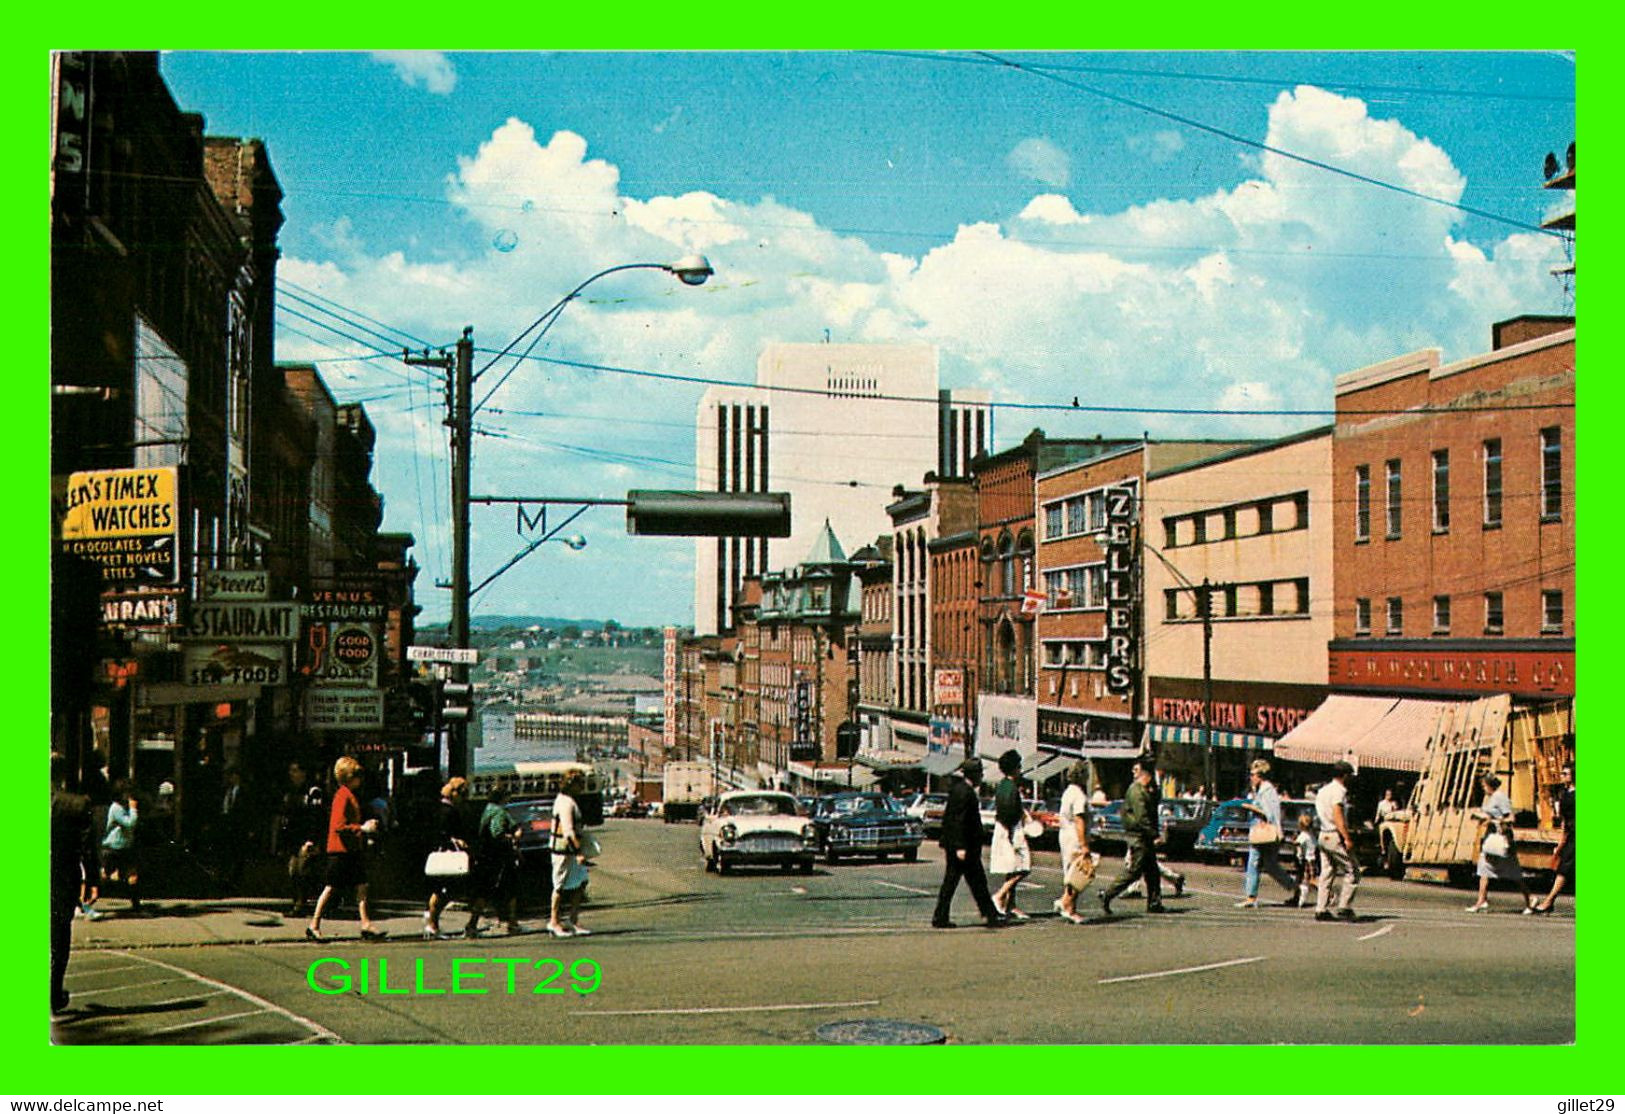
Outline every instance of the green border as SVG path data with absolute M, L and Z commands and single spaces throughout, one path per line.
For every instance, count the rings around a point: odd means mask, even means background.
M 47 704 L 48 547 L 25 544 L 12 629 L 12 735 L 20 753 L 21 814 L 29 817 L 11 843 L 21 899 L 9 907 L 3 930 L 18 978 L 3 1015 L 6 1092 L 37 1095 L 277 1093 L 289 1082 L 308 1094 L 360 1089 L 377 1093 L 546 1091 L 880 1093 L 1177 1089 L 1193 1093 L 1297 1092 L 1344 1086 L 1352 1093 L 1540 1093 L 1578 1096 L 1616 1093 L 1620 965 L 1613 959 L 1620 891 L 1593 887 L 1579 938 L 1578 1044 L 1568 1047 L 1411 1047 L 1268 1053 L 1223 1046 L 1153 1048 L 1110 1071 L 1081 1071 L 1088 1048 L 1024 1047 L 1013 1075 L 1010 1049 L 998 1047 L 931 1049 L 605 1047 L 572 1049 L 567 1072 L 556 1057 L 520 1054 L 511 1048 L 56 1048 L 47 1044 L 44 794 Z M 1157 9 L 1102 9 L 1081 5 L 954 17 L 935 4 L 809 6 L 807 11 L 714 5 L 689 10 L 666 2 L 617 5 L 610 19 L 589 5 L 574 13 L 506 7 L 486 13 L 410 3 L 350 8 L 296 3 L 239 8 L 150 4 L 58 9 L 39 15 L 40 29 L 10 20 L 26 41 L 2 79 L 12 106 L 7 148 L 24 168 L 2 183 L 11 244 L 29 247 L 3 272 L 25 386 L 8 404 L 24 416 L 7 431 L 5 456 L 39 477 L 47 475 L 48 241 L 43 161 L 47 146 L 47 53 L 51 48 L 218 47 L 250 43 L 256 48 L 398 46 L 444 39 L 472 48 L 558 47 L 599 48 L 965 47 L 1326 48 L 1526 49 L 1532 40 L 1581 51 L 1595 65 L 1583 75 L 1589 188 L 1605 201 L 1588 208 L 1588 301 L 1609 307 L 1618 260 L 1618 217 L 1609 207 L 1617 166 L 1610 86 L 1618 37 L 1585 9 L 1537 4 L 1286 6 Z M 1625 397 L 1617 312 L 1590 319 L 1581 350 L 1591 357 L 1577 458 L 1584 491 L 1608 482 L 1609 466 L 1589 449 L 1614 432 L 1612 416 Z M 1603 797 L 1617 768 L 1609 722 L 1598 720 L 1599 752 L 1585 756 L 1584 781 Z M 1605 675 L 1623 656 L 1600 626 L 1580 632 L 1586 678 Z M 1602 513 L 1586 520 L 1579 547 L 1601 563 L 1619 528 Z M 35 488 L 12 484 L 13 521 L 36 522 Z M 1611 569 L 1586 564 L 1578 595 L 1607 591 Z M 1516 1012 L 1521 1004 L 1485 988 L 1485 1008 Z M 1336 968 L 1328 966 L 1327 1009 L 1336 1009 Z M 1339 1065 L 1328 1074 L 1281 1069 L 1310 1063 Z M 1508 153 L 1537 171 L 1542 151 Z

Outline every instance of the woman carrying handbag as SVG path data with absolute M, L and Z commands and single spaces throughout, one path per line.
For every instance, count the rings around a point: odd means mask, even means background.
M 1005 875 L 1004 882 L 992 896 L 993 903 L 1000 914 L 1007 919 L 1027 920 L 1029 916 L 1016 906 L 1017 887 L 1031 872 L 1031 856 L 1025 829 L 1031 818 L 1021 803 L 1018 785 L 1021 761 L 1020 753 L 1011 748 L 998 758 L 998 767 L 1004 776 L 995 791 L 995 823 L 989 865 L 991 871 Z
M 425 923 L 423 935 L 426 940 L 441 938 L 440 915 L 450 902 L 452 888 L 460 884 L 469 872 L 470 863 L 467 824 L 463 811 L 468 795 L 468 781 L 461 777 L 453 777 L 443 786 L 436 812 L 437 832 L 434 846 L 426 861 L 425 872 L 432 888 L 424 918 Z
M 1267 778 L 1271 768 L 1265 759 L 1252 761 L 1250 768 L 1251 792 L 1249 801 L 1243 807 L 1254 814 L 1249 830 L 1249 848 L 1244 883 L 1244 899 L 1236 904 L 1238 908 L 1257 909 L 1261 873 L 1267 874 L 1288 890 L 1289 894 L 1286 904 L 1296 906 L 1300 900 L 1298 881 L 1279 861 L 1279 848 L 1283 837 L 1280 798 L 1277 789 Z
M 1476 870 L 1479 884 L 1477 900 L 1467 911 L 1476 913 L 1489 910 L 1488 889 L 1492 879 L 1516 883 L 1523 898 L 1523 914 L 1534 913 L 1534 900 L 1527 886 L 1514 846 L 1512 824 L 1514 810 L 1509 796 L 1500 790 L 1501 780 L 1491 774 L 1482 780 L 1485 797 L 1483 807 L 1470 814 L 1483 825 L 1483 835 Z

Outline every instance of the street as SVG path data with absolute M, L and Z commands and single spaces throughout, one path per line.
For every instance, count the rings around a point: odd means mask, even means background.
M 1468 890 L 1362 878 L 1354 923 L 1316 923 L 1308 911 L 1280 907 L 1281 890 L 1266 878 L 1258 911 L 1236 909 L 1243 878 L 1236 867 L 1180 863 L 1190 878 L 1183 898 L 1168 897 L 1169 916 L 1147 916 L 1143 898 L 1121 898 L 1105 918 L 1091 890 L 1078 904 L 1091 923 L 1076 927 L 1049 914 L 1061 880 L 1057 853 L 1041 850 L 1019 903 L 1034 919 L 999 930 L 982 929 L 963 886 L 956 898 L 954 931 L 927 926 L 942 868 L 940 849 L 928 842 L 917 864 L 846 862 L 805 875 L 751 870 L 720 877 L 703 872 L 695 825 L 610 820 L 582 922 L 593 936 L 553 940 L 533 909 L 522 936 L 424 941 L 415 905 L 384 903 L 388 941 L 363 944 L 354 919 L 329 919 L 320 945 L 302 939 L 303 921 L 277 915 L 281 901 L 160 902 L 164 915 L 77 923 L 68 979 L 73 1007 L 51 1027 L 56 1043 L 582 1043 L 806 1044 L 823 1023 L 858 1019 L 896 1019 L 940 1027 L 949 1043 L 1562 1043 L 1574 1040 L 1574 903 L 1566 894 L 1555 917 L 1519 917 L 1517 893 L 1493 891 L 1490 914 L 1468 914 Z M 311 963 L 329 957 L 371 966 L 369 993 L 318 994 L 306 982 Z M 526 970 L 544 958 L 596 961 L 602 978 L 591 994 L 576 993 L 567 974 L 554 980 L 560 994 L 529 993 L 555 966 Z M 377 960 L 386 960 L 390 990 L 447 988 L 455 959 L 526 959 L 527 965 L 465 964 L 463 984 L 489 993 L 377 993 Z M 446 931 L 461 930 L 466 914 L 458 907 L 443 918 Z M 1100 879 L 1108 883 L 1122 860 L 1106 857 Z

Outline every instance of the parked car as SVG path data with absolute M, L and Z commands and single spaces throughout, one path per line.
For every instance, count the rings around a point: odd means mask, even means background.
M 905 808 L 905 813 L 921 822 L 926 835 L 931 836 L 939 834 L 947 798 L 946 793 L 917 793 Z
M 1087 828 L 1089 841 L 1092 847 L 1098 843 L 1121 845 L 1126 844 L 1121 817 L 1122 800 L 1118 799 L 1099 805 L 1089 805 Z
M 881 793 L 843 792 L 818 798 L 811 818 L 817 837 L 817 845 L 829 863 L 834 863 L 844 855 L 872 855 L 883 859 L 893 853 L 901 854 L 906 861 L 915 861 L 924 838 L 924 822 L 908 816 L 895 801 Z
M 817 848 L 817 831 L 795 797 L 784 792 L 748 790 L 722 794 L 715 806 L 701 817 L 700 845 L 707 869 L 723 875 L 736 866 L 778 866 L 787 872 L 797 867 L 810 874 Z
M 505 807 L 519 829 L 518 850 L 522 877 L 537 884 L 543 894 L 550 894 L 552 889 L 551 838 L 553 799 L 510 801 Z
M 1163 799 L 1159 805 L 1159 822 L 1162 834 L 1164 853 L 1171 857 L 1184 857 L 1192 851 L 1197 837 L 1211 818 L 1214 802 L 1198 798 L 1177 797 Z
M 1208 821 L 1196 838 L 1193 850 L 1198 857 L 1223 861 L 1238 856 L 1245 856 L 1250 848 L 1248 833 L 1254 814 L 1245 807 L 1249 802 L 1246 798 L 1237 798 L 1215 805 Z M 1283 799 L 1281 803 L 1282 813 L 1283 841 L 1288 844 L 1296 837 L 1301 816 L 1307 813 L 1312 818 L 1316 814 L 1313 800 Z

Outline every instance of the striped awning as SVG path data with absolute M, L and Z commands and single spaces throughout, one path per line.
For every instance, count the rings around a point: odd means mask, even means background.
M 1277 741 L 1272 737 L 1243 732 L 1216 730 L 1209 731 L 1199 726 L 1152 723 L 1149 727 L 1150 740 L 1154 743 L 1176 743 L 1195 746 L 1209 745 L 1216 748 L 1247 750 L 1271 749 Z
M 924 747 L 910 747 L 869 750 L 861 750 L 854 755 L 854 762 L 878 770 L 915 769 L 921 767 L 925 757 Z
M 1426 763 L 1429 749 L 1434 737 L 1475 733 L 1486 738 L 1503 730 L 1511 698 L 1503 694 L 1472 701 L 1446 701 L 1333 694 L 1310 716 L 1275 743 L 1275 756 L 1287 760 L 1327 764 L 1346 759 L 1358 769 L 1363 766 L 1391 770 L 1420 771 Z M 1463 731 L 1459 722 L 1472 725 L 1470 731 Z

